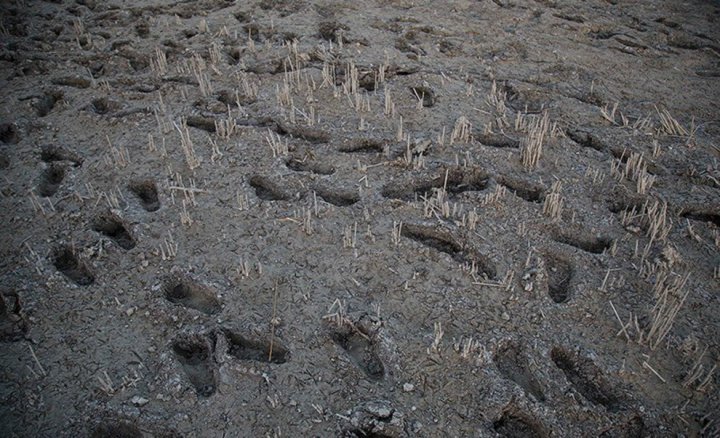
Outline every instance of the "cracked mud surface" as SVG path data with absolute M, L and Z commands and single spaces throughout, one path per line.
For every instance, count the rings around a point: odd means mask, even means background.
M 378 436 L 716 436 L 720 431 L 718 383 L 720 259 L 720 34 L 718 2 L 558 2 L 550 0 L 411 1 L 205 0 L 192 2 L 59 0 L 44 2 L 3 2 L 0 70 L 4 99 L 0 116 L 0 200 L 2 266 L 0 270 L 0 435 L 5 436 Z

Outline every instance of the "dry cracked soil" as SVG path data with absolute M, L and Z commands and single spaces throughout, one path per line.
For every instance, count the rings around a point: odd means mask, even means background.
M 395 0 L 180 0 L 8 0 L 0 3 L 0 71 L 3 95 L 0 117 L 0 341 L 0 435 L 9 437 L 330 436 L 357 437 L 575 437 L 718 436 L 720 429 L 718 380 L 720 249 L 720 5 L 717 1 Z

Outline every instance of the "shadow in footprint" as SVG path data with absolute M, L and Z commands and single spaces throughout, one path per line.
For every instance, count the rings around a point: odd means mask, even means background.
M 90 434 L 90 438 L 142 438 L 144 435 L 138 427 L 126 421 L 116 421 L 114 422 L 105 422 L 95 426 Z
M 12 342 L 22 340 L 27 332 L 29 327 L 26 320 L 22 314 L 22 310 L 18 294 L 13 292 L 7 292 L 0 295 L 0 342 Z
M 292 197 L 282 189 L 279 184 L 278 184 L 266 177 L 258 175 L 251 177 L 249 185 L 255 189 L 256 195 L 259 199 L 267 201 L 277 201 L 288 200 Z
M 58 163 L 53 162 L 45 169 L 41 175 L 38 190 L 39 194 L 44 197 L 49 197 L 54 195 L 58 191 L 60 186 L 66 175 L 66 170 L 64 166 Z
M 434 190 L 445 188 L 451 199 L 465 192 L 477 192 L 486 189 L 488 185 L 489 177 L 486 173 L 478 169 L 449 169 L 441 172 L 439 176 L 408 182 L 398 182 L 386 185 L 381 192 L 384 197 L 392 199 L 399 199 L 409 201 L 413 201 L 422 197 L 427 197 L 431 196 Z
M 50 92 L 47 92 L 34 103 L 34 105 L 36 112 L 39 117 L 44 117 L 48 115 L 52 110 L 55 106 L 57 102 L 63 98 L 63 93 L 60 91 L 54 91 Z
M 80 260 L 75 251 L 70 245 L 64 245 L 55 249 L 52 258 L 53 264 L 57 270 L 78 285 L 83 286 L 87 286 L 94 283 L 95 277 L 84 262 Z
M 383 378 L 385 370 L 384 366 L 376 351 L 375 345 L 369 336 L 354 328 L 342 327 L 333 332 L 331 336 L 334 342 L 342 348 L 347 354 L 354 364 L 365 372 L 367 376 L 374 380 L 379 380 Z
M 198 335 L 192 335 L 177 339 L 172 346 L 173 351 L 181 364 L 185 373 L 193 386 L 200 397 L 209 397 L 216 392 L 217 382 L 212 354 L 212 342 L 206 337 Z
M 514 382 L 523 389 L 526 394 L 530 394 L 539 401 L 545 401 L 545 396 L 541 386 L 530 370 L 527 359 L 522 353 L 520 345 L 514 342 L 510 342 L 500 347 L 494 357 L 494 361 L 500 372 L 505 378 Z
M 385 146 L 390 142 L 386 140 L 380 140 L 368 138 L 360 138 L 356 139 L 352 139 L 347 141 L 338 148 L 339 152 L 347 153 L 366 154 L 382 154 L 385 149 Z
M 720 227 L 720 214 L 716 212 L 720 211 L 717 205 L 713 208 L 687 208 L 683 210 L 680 214 L 681 217 L 692 220 L 708 223 L 713 223 L 715 226 Z
M 560 256 L 547 253 L 544 257 L 546 269 L 546 273 L 548 277 L 548 293 L 551 299 L 556 303 L 566 303 L 570 298 L 570 284 L 574 271 L 571 263 Z
M 246 360 L 278 364 L 282 364 L 286 362 L 288 357 L 288 350 L 275 338 L 272 343 L 267 341 L 254 339 L 250 339 L 234 331 L 226 330 L 225 333 L 229 343 L 228 354 L 240 360 Z
M 316 187 L 315 190 L 316 194 L 325 201 L 339 207 L 345 207 L 352 206 L 360 200 L 360 196 L 357 192 L 347 191 L 338 191 L 323 187 Z
M 130 182 L 128 188 L 140 201 L 142 206 L 146 211 L 151 212 L 157 211 L 160 207 L 160 204 L 157 187 L 155 181 L 151 179 L 146 179 L 142 180 L 135 180 Z
M 601 254 L 612 246 L 612 239 L 605 237 L 601 237 L 589 235 L 582 235 L 578 233 L 562 232 L 556 232 L 554 238 L 554 240 L 561 243 L 572 246 L 587 252 L 597 254 Z
M 75 168 L 82 165 L 83 161 L 79 155 L 61 146 L 53 145 L 42 145 L 40 152 L 40 156 L 41 160 L 47 163 L 66 161 L 71 162 Z
M 575 389 L 585 398 L 594 404 L 603 406 L 610 412 L 616 412 L 623 408 L 623 402 L 603 375 L 602 371 L 589 359 L 581 357 L 577 354 L 560 347 L 554 347 L 551 351 L 550 355 L 552 360 L 559 369 L 563 371 L 567 378 Z
M 218 313 L 221 309 L 220 303 L 214 291 L 208 287 L 200 284 L 186 277 L 174 276 L 166 281 L 164 289 L 165 298 L 172 303 L 181 305 L 204 313 L 210 315 Z
M 126 250 L 130 250 L 136 246 L 135 241 L 121 220 L 113 215 L 108 213 L 98 215 L 94 221 L 93 226 L 93 230 L 103 234 L 113 240 L 117 245 Z
M 336 171 L 332 165 L 306 159 L 292 158 L 286 161 L 286 166 L 291 170 L 298 172 L 309 172 L 321 175 L 331 175 Z
M 538 438 L 547 437 L 548 435 L 541 423 L 534 419 L 528 415 L 521 412 L 516 407 L 512 407 L 504 410 L 503 414 L 493 424 L 493 428 L 500 436 L 511 438 Z
M 497 271 L 494 265 L 487 256 L 481 254 L 469 248 L 466 248 L 453 237 L 449 233 L 438 230 L 432 227 L 410 224 L 403 224 L 401 231 L 402 236 L 416 241 L 431 248 L 449 255 L 455 260 L 460 263 L 467 264 L 475 263 L 479 274 L 483 275 L 490 279 L 496 279 Z
M 16 124 L 12 123 L 2 123 L 0 126 L 0 142 L 8 144 L 17 144 L 20 140 L 20 135 Z
M 539 185 L 525 180 L 504 176 L 498 177 L 498 182 L 514 194 L 524 200 L 533 203 L 542 203 L 545 197 L 545 188 Z

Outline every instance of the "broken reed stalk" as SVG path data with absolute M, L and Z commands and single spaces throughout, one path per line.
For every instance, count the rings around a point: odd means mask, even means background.
M 543 147 L 545 139 L 550 130 L 550 124 L 548 112 L 544 110 L 542 117 L 536 119 L 530 123 L 527 135 L 521 142 L 521 160 L 522 164 L 528 171 L 536 168 L 543 151 Z
M 181 139 L 181 146 L 188 166 L 191 171 L 200 166 L 199 160 L 194 150 L 193 144 L 191 139 L 187 125 L 187 120 L 182 117 L 180 125 L 174 122 L 173 125 L 180 135 Z
M 653 350 L 657 348 L 667 335 L 672 327 L 678 313 L 685 301 L 689 293 L 689 290 L 684 290 L 690 275 L 690 272 L 682 276 L 675 275 L 674 278 L 670 278 L 671 273 L 662 270 L 658 275 L 652 291 L 656 301 L 651 311 L 652 322 L 647 333 L 641 336 L 641 340 Z
M 543 204 L 543 213 L 554 221 L 559 220 L 561 217 L 564 205 L 564 201 L 561 195 L 562 187 L 562 183 L 558 180 L 552 184 L 550 192 L 546 197 Z

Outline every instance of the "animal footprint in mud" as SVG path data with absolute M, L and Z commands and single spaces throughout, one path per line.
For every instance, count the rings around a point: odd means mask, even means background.
M 228 341 L 228 354 L 240 360 L 247 360 L 277 364 L 282 364 L 286 362 L 288 358 L 288 350 L 275 338 L 272 342 L 258 339 L 250 339 L 235 331 L 225 330 L 225 335 Z
M 39 117 L 44 117 L 48 115 L 52 110 L 55 106 L 57 102 L 63 98 L 63 93 L 60 91 L 54 91 L 50 92 L 47 92 L 36 101 L 34 102 L 34 106 Z
M 564 372 L 568 380 L 577 391 L 586 399 L 594 404 L 603 406 L 610 412 L 616 412 L 623 408 L 624 403 L 613 387 L 604 376 L 600 368 L 589 359 L 581 357 L 577 354 L 560 347 L 554 347 L 550 353 L 550 357 L 557 367 Z
M 534 203 L 541 203 L 545 197 L 545 189 L 540 185 L 524 180 L 506 176 L 502 176 L 498 178 L 498 183 L 505 187 L 510 191 L 517 196 L 526 201 Z
M 321 175 L 331 175 L 335 172 L 335 168 L 328 164 L 325 164 L 321 162 L 307 159 L 290 158 L 285 163 L 288 168 L 296 172 L 309 172 Z
M 160 207 L 160 204 L 157 187 L 153 179 L 146 179 L 144 180 L 137 180 L 131 181 L 127 188 L 140 200 L 142 206 L 146 211 L 151 212 L 157 211 Z
M 550 436 L 542 424 L 528 415 L 520 411 L 517 407 L 512 406 L 506 408 L 500 417 L 493 424 L 493 428 L 500 436 L 511 438 L 540 438 Z
M 317 186 L 315 189 L 315 193 L 326 202 L 339 207 L 347 207 L 355 204 L 360 200 L 360 196 L 356 191 L 344 190 L 335 190 L 327 187 Z
M 377 353 L 375 344 L 371 337 L 357 328 L 348 326 L 345 324 L 337 328 L 331 335 L 334 342 L 344 350 L 355 365 L 366 373 L 371 379 L 378 380 L 383 379 L 385 370 L 384 366 Z
M 95 279 L 94 275 L 89 269 L 87 265 L 77 255 L 74 248 L 68 245 L 57 247 L 52 256 L 53 264 L 57 270 L 74 282 L 76 284 L 82 286 L 87 286 L 93 284 Z
M 494 361 L 500 372 L 505 378 L 514 382 L 524 390 L 526 394 L 530 394 L 539 401 L 545 401 L 545 397 L 541 386 L 529 368 L 528 360 L 523 354 L 519 344 L 512 342 L 504 345 L 499 348 L 494 357 Z
M 135 425 L 125 421 L 115 421 L 111 422 L 105 422 L 96 426 L 90 435 L 91 438 L 142 438 L 144 435 L 142 431 Z
M 41 160 L 47 163 L 67 161 L 72 163 L 74 167 L 82 166 L 83 160 L 78 154 L 67 149 L 61 146 L 53 145 L 45 145 L 41 147 L 40 154 Z
M 480 274 L 492 279 L 496 279 L 497 271 L 495 266 L 488 257 L 463 245 L 456 239 L 448 233 L 428 226 L 409 224 L 403 224 L 401 230 L 401 236 L 411 239 L 436 250 L 450 255 L 455 261 L 465 264 L 474 264 Z
M 437 176 L 418 180 L 392 183 L 387 185 L 382 189 L 381 193 L 384 197 L 392 199 L 399 199 L 407 201 L 413 201 L 423 197 L 428 197 L 432 194 L 433 190 L 443 189 L 452 197 L 459 195 L 466 192 L 475 192 L 484 190 L 488 187 L 489 176 L 484 172 L 478 169 L 446 169 Z
M 112 239 L 117 245 L 126 250 L 130 250 L 136 246 L 135 240 L 129 232 L 121 220 L 111 213 L 105 213 L 96 217 L 93 224 L 93 230 L 94 230 Z
M 250 186 L 255 189 L 256 195 L 259 199 L 267 201 L 277 201 L 288 200 L 292 198 L 292 196 L 282 188 L 279 184 L 268 178 L 260 175 L 254 175 L 249 182 Z
M 570 284 L 574 274 L 574 270 L 571 262 L 558 255 L 550 254 L 545 254 L 544 258 L 548 283 L 548 293 L 551 299 L 556 303 L 562 303 L 567 302 L 570 298 Z
M 178 338 L 173 344 L 172 348 L 185 373 L 193 386 L 200 397 L 209 397 L 215 393 L 217 385 L 217 380 L 212 351 L 213 351 L 211 340 L 204 336 L 195 334 Z
M 19 297 L 17 293 L 11 292 L 6 293 L 0 293 L 0 342 L 14 342 L 22 339 L 28 330 L 28 324 L 23 315 Z
M 44 197 L 49 197 L 54 195 L 58 191 L 60 186 L 66 175 L 66 168 L 61 164 L 53 162 L 44 170 L 40 177 L 38 188 L 39 194 Z
M 172 303 L 181 305 L 188 308 L 194 309 L 209 315 L 217 313 L 221 310 L 221 305 L 214 291 L 208 287 L 200 284 L 186 277 L 180 276 L 173 276 L 166 281 L 164 289 L 165 298 Z
M 571 232 L 564 230 L 555 233 L 554 240 L 560 243 L 572 246 L 587 252 L 597 254 L 601 254 L 613 245 L 613 241 L 608 237 L 588 235 L 577 232 Z

